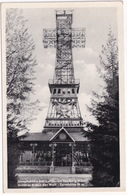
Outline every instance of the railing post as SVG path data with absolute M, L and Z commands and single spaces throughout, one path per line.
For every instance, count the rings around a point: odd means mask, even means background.
M 52 160 L 50 168 L 50 173 L 54 173 L 54 149 L 56 145 L 57 144 L 51 143 L 53 144 L 48 145 L 52 147 Z
M 74 144 L 72 142 L 72 174 L 75 174 L 75 167 L 74 154 Z
M 33 145 L 31 142 L 30 146 L 32 147 L 33 157 L 32 161 L 32 165 L 34 165 L 35 157 L 35 146 L 39 145 L 37 143 L 33 143 Z

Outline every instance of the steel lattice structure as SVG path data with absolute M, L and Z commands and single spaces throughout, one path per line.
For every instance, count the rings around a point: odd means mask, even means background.
M 61 11 L 57 11 L 56 14 L 56 29 L 44 29 L 43 33 L 44 39 L 43 38 L 44 48 L 52 47 L 56 48 L 56 60 L 54 78 L 51 80 L 49 80 L 49 86 L 51 94 L 51 96 L 49 108 L 48 113 L 45 124 L 45 128 L 48 127 L 59 127 L 63 126 L 70 127 L 81 127 L 82 125 L 82 119 L 79 107 L 77 93 L 78 95 L 79 89 L 79 80 L 76 80 L 74 76 L 73 58 L 72 53 L 72 48 L 77 47 L 85 47 L 85 29 L 83 28 L 84 29 L 79 28 L 75 29 L 72 28 L 72 12 Z

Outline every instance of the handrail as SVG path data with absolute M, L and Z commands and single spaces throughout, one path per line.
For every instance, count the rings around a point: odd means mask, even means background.
M 65 81 L 61 80 L 53 79 L 49 79 L 48 85 L 49 83 L 49 85 L 52 84 L 79 84 L 80 82 L 80 80 L 78 79 L 74 79 L 70 81 L 70 80 Z

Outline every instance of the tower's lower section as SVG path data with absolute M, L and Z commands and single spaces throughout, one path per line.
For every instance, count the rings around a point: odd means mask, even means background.
M 69 84 L 70 83 L 64 84 L 66 83 L 62 84 L 54 83 L 54 81 L 50 81 L 49 86 L 51 94 L 50 102 L 47 117 L 45 123 L 44 129 L 49 128 L 53 128 L 58 127 L 56 128 L 65 127 L 83 127 L 83 122 L 80 111 L 77 94 L 79 89 L 79 82 L 75 81 L 73 83 Z

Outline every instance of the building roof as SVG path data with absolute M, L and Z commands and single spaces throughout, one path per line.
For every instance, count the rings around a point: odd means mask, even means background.
M 58 131 L 51 137 L 50 141 L 51 141 L 62 131 L 66 132 L 64 133 L 67 134 L 72 141 L 75 141 L 73 137 L 72 138 L 69 132 L 68 134 L 68 131 L 63 127 L 58 130 L 60 131 Z
M 72 132 L 79 132 L 83 131 L 83 127 L 64 127 L 69 133 Z M 51 132 L 51 131 L 55 133 L 61 129 L 61 127 L 54 127 L 50 128 L 48 127 L 44 127 L 43 131 L 41 132 Z
M 52 138 L 54 137 L 54 133 L 50 131 L 46 132 L 42 132 L 34 133 L 29 133 L 25 136 L 21 138 L 21 141 L 48 141 L 53 140 Z M 87 137 L 84 137 L 83 133 L 80 131 L 76 131 L 78 132 L 68 132 L 68 133 L 70 136 L 74 141 L 89 141 Z

